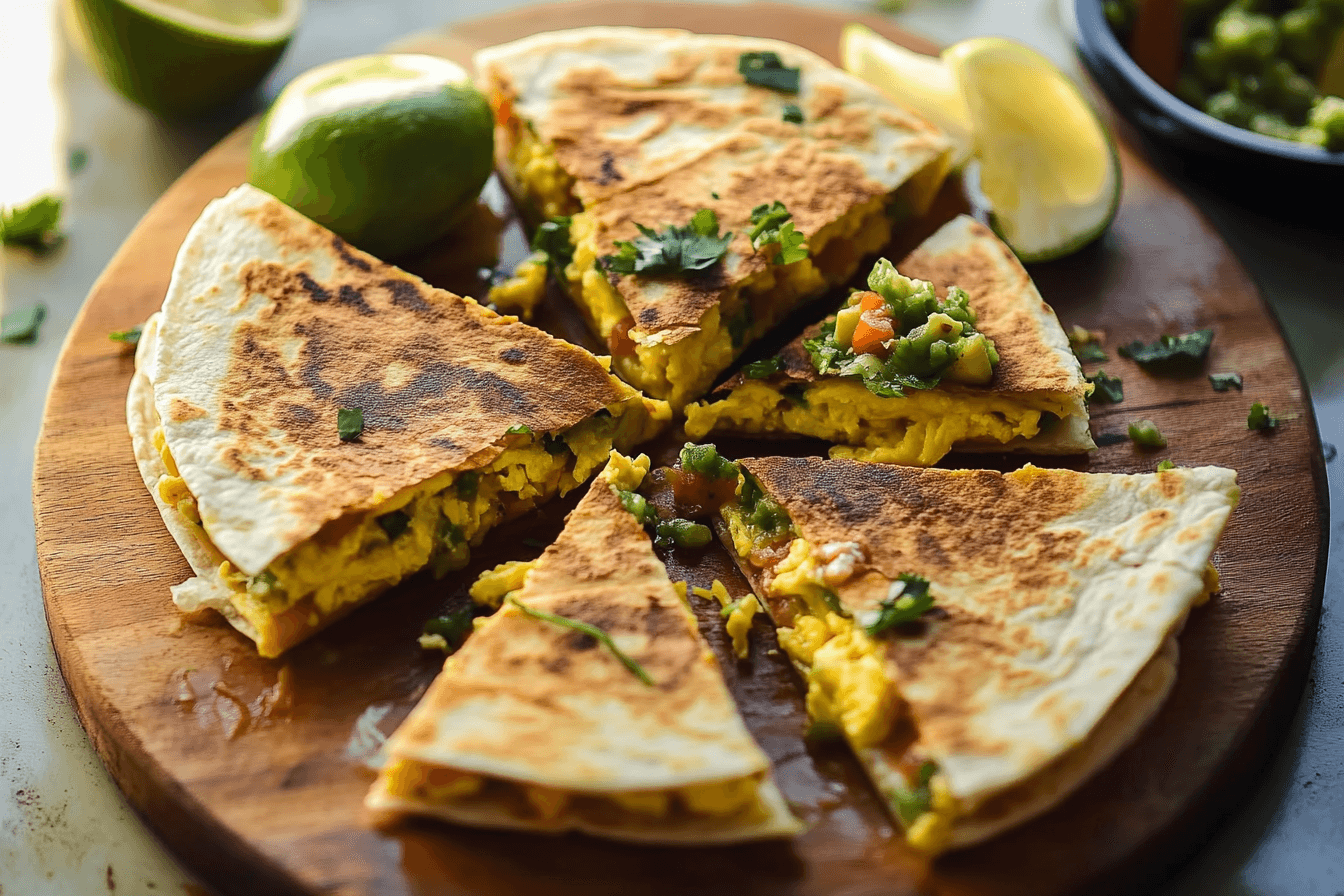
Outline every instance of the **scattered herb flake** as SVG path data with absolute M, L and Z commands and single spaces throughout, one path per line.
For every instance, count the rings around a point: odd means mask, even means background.
M 1175 463 L 1169 459 L 1164 459 L 1157 464 L 1156 470 L 1159 472 L 1169 471 L 1175 469 Z
M 1074 353 L 1080 363 L 1103 363 L 1111 359 L 1100 346 L 1095 343 L 1086 343 L 1082 345 L 1074 347 Z
M 1130 440 L 1139 447 L 1145 449 L 1154 449 L 1166 447 L 1168 443 L 1165 437 L 1151 420 L 1144 419 L 1129 423 L 1128 432 Z
M 929 582 L 926 578 L 911 574 L 900 574 L 887 597 L 882 601 L 876 618 L 864 628 L 870 637 L 876 637 L 894 627 L 919 620 L 922 615 L 934 606 L 934 598 L 929 592 Z
M 75 176 L 81 173 L 87 165 L 88 161 L 88 155 L 87 150 L 82 147 L 74 147 L 69 150 L 67 158 L 67 166 L 68 172 L 71 176 Z
M 650 686 L 654 686 L 654 680 L 642 666 L 617 646 L 609 635 L 600 628 L 584 622 L 548 613 L 529 607 L 509 594 L 505 599 L 527 615 L 540 620 L 577 631 L 592 637 L 604 646 L 631 672 L 643 683 Z
M 1281 422 L 1279 418 L 1273 416 L 1266 405 L 1258 401 L 1251 406 L 1247 419 L 1247 427 L 1251 430 L 1267 431 L 1275 429 Z
M 655 531 L 654 543 L 659 547 L 702 548 L 712 540 L 712 533 L 708 526 L 683 519 L 677 518 L 658 522 Z
M 621 274 L 667 274 L 674 275 L 706 270 L 719 262 L 726 253 L 732 237 L 731 232 L 720 237 L 717 215 L 712 209 L 703 208 L 696 212 L 687 226 L 668 226 L 658 232 L 636 222 L 641 236 L 632 241 L 616 241 L 617 254 L 604 256 L 601 260 L 608 270 Z
M 464 606 L 443 616 L 428 620 L 423 627 L 423 634 L 427 636 L 438 636 L 446 643 L 448 653 L 453 653 L 462 645 L 473 630 L 473 612 L 471 606 Z
M 12 208 L 8 211 L 0 210 L 0 240 L 3 244 L 24 246 L 37 252 L 45 252 L 59 244 L 62 238 L 58 230 L 62 200 L 53 196 L 43 196 L 24 206 Z
M 30 344 L 36 341 L 40 326 L 45 317 L 46 311 L 45 306 L 37 305 L 32 307 L 9 312 L 0 319 L 0 342 L 12 344 Z
M 557 280 L 562 280 L 564 270 L 572 260 L 573 248 L 570 237 L 571 218 L 567 216 L 559 216 L 542 223 L 536 230 L 531 245 L 532 250 L 545 253 L 548 267 Z
M 356 408 L 342 408 L 338 410 L 337 420 L 339 437 L 341 441 L 346 442 L 361 438 L 364 426 L 364 418 L 362 409 Z
M 130 346 L 137 346 L 143 331 L 143 325 L 137 325 L 124 330 L 118 330 L 110 332 L 108 336 L 109 340 L 126 344 Z
M 1136 340 L 1118 349 L 1120 355 L 1134 361 L 1145 369 L 1154 372 L 1179 371 L 1201 364 L 1207 357 L 1214 335 L 1213 329 L 1205 329 L 1176 336 L 1164 335 L 1156 342 L 1148 344 Z
M 781 366 L 781 361 L 779 357 L 770 357 L 747 363 L 742 369 L 745 376 L 749 379 L 764 379 L 778 372 Z
M 932 802 L 930 782 L 938 767 L 932 762 L 924 762 L 919 768 L 914 786 L 894 788 L 891 794 L 895 803 L 896 813 L 904 825 L 908 827 L 919 817 L 931 809 Z
M 1088 381 L 1094 385 L 1094 390 L 1087 400 L 1108 403 L 1120 403 L 1124 400 L 1123 383 L 1120 377 L 1107 374 L 1104 370 L 1099 370 L 1093 376 L 1087 377 Z
M 788 103 L 783 106 L 782 117 L 783 121 L 796 124 L 801 124 L 805 122 L 804 114 L 801 108 L 797 104 Z
M 1243 381 L 1241 375 L 1235 372 L 1225 373 L 1211 374 L 1208 378 L 1212 387 L 1215 392 L 1226 392 L 1234 388 L 1238 391 L 1243 391 Z
M 505 435 L 532 434 L 533 432 L 532 428 L 525 424 L 516 424 L 505 430 Z
M 745 52 L 739 56 L 738 70 L 747 83 L 790 94 L 798 93 L 800 85 L 800 69 L 784 66 L 778 54 L 772 51 Z

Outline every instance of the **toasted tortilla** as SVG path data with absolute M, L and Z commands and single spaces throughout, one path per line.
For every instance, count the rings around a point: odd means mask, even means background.
M 446 663 L 443 671 L 386 746 L 390 758 L 477 775 L 523 787 L 543 787 L 578 795 L 557 818 L 538 819 L 518 794 L 488 788 L 476 797 L 447 801 L 416 800 L 390 793 L 383 775 L 365 800 L 374 811 L 428 814 L 469 825 L 551 832 L 578 830 L 615 839 L 674 844 L 723 842 L 789 835 L 800 830 L 771 779 L 769 761 L 746 730 L 687 603 L 683 587 L 673 586 L 646 533 L 612 490 L 608 466 L 568 518 L 565 529 L 529 571 L 517 599 L 530 608 L 586 622 L 603 630 L 654 679 L 645 685 L 610 652 L 584 634 L 531 617 L 507 601 Z M 716 817 L 677 811 L 659 818 L 618 811 L 602 796 L 703 785 L 759 777 L 759 812 Z
M 949 845 L 968 846 L 1044 811 L 1060 801 L 1125 747 L 1156 711 L 1175 680 L 1176 635 L 1192 607 L 1209 593 L 1204 574 L 1220 534 L 1240 496 L 1233 471 L 1217 467 L 1186 468 L 1152 474 L 1095 474 L 1027 467 L 1013 473 L 925 469 L 839 460 L 767 458 L 740 462 L 790 515 L 796 530 L 814 550 L 850 542 L 862 556 L 847 579 L 829 584 L 845 611 L 865 625 L 902 573 L 927 577 L 939 612 L 928 616 L 916 632 L 877 637 L 875 643 L 917 730 L 914 750 L 935 763 L 960 807 Z M 858 755 L 881 793 L 903 784 L 897 768 L 909 745 L 890 739 Z M 743 563 L 770 605 L 770 577 Z
M 950 395 L 990 395 L 1013 399 L 1043 393 L 1061 397 L 1071 410 L 1058 424 L 1030 439 L 1019 437 L 1008 443 L 957 443 L 956 451 L 1017 451 L 1044 454 L 1082 453 L 1096 448 L 1089 431 L 1086 398 L 1091 388 L 1052 308 L 1046 303 L 1016 256 L 988 228 L 963 214 L 948 222 L 895 266 L 906 277 L 933 282 L 938 296 L 944 296 L 950 286 L 959 286 L 967 292 L 976 315 L 976 329 L 992 338 L 1000 358 L 991 382 L 983 387 L 946 382 L 934 388 Z M 818 334 L 823 323 L 831 316 L 809 328 L 779 351 L 780 370 L 767 381 L 780 385 L 813 383 L 836 376 L 818 374 L 803 341 Z M 740 371 L 713 392 L 706 403 L 688 408 L 688 415 L 704 414 L 706 408 L 751 381 Z
M 947 171 L 951 145 L 937 128 L 887 99 L 873 87 L 797 45 L 757 38 L 623 27 L 593 27 L 537 35 L 480 51 L 474 59 L 478 78 L 498 102 L 506 102 L 553 152 L 584 210 L 596 217 L 598 255 L 616 253 L 615 241 L 637 238 L 636 222 L 655 228 L 686 224 L 700 207 L 715 210 L 723 231 L 735 234 L 724 263 L 696 278 L 609 277 L 642 333 L 658 333 L 667 345 L 690 336 L 728 287 L 770 267 L 770 257 L 753 249 L 748 235 L 752 208 L 777 201 L 788 207 L 798 232 L 813 235 L 864 203 L 886 196 L 911 181 L 910 206 L 918 214 L 927 208 Z M 784 66 L 801 69 L 800 91 L 795 95 L 746 84 L 738 70 L 739 58 L 745 52 L 777 52 Z M 798 105 L 805 117 L 801 126 L 782 119 L 786 104 Z M 516 195 L 520 186 L 505 156 L 498 164 Z
M 610 375 L 605 359 L 413 277 L 352 247 L 259 189 L 243 184 L 208 205 L 181 245 L 163 307 L 145 328 L 128 397 L 128 422 L 140 471 L 169 529 L 197 575 L 174 589 L 174 600 L 186 611 L 212 606 L 254 640 L 258 633 L 232 609 L 218 566 L 224 559 L 250 577 L 331 523 L 369 510 L 444 473 L 480 468 L 507 450 L 509 428 L 523 426 L 536 433 L 560 432 L 624 401 L 645 401 Z M 207 533 L 162 500 L 155 485 L 168 472 L 152 438 L 159 426 Z M 339 439 L 337 409 L 362 408 L 365 429 L 355 442 Z M 324 625 L 357 606 L 356 602 L 323 620 Z

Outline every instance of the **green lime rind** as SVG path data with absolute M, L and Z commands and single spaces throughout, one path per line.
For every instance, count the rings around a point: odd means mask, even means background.
M 1075 237 L 1045 249 L 1035 250 L 1021 248 L 1005 230 L 1003 223 L 991 208 L 988 215 L 989 225 L 1000 238 L 1013 249 L 1015 255 L 1024 263 L 1038 263 L 1056 260 L 1079 251 L 1098 239 L 1109 229 L 1118 213 L 1123 190 L 1123 182 L 1119 157 L 1114 143 L 1107 133 L 1114 186 L 1106 210 L 1095 225 L 1086 229 Z
M 493 169 L 493 115 L 486 97 L 468 84 L 450 84 L 427 96 L 406 98 L 329 113 L 306 122 L 283 146 L 268 151 L 263 148 L 271 115 L 280 105 L 280 99 L 262 121 L 252 142 L 248 180 L 363 250 L 382 258 L 394 258 L 416 251 L 443 237 L 472 205 Z
M 121 95 L 164 118 L 184 118 L 199 115 L 232 101 L 256 87 L 273 68 L 288 45 L 291 35 L 263 41 L 197 31 L 117 0 L 64 0 L 67 23 L 75 32 L 74 42 L 83 52 L 89 64 Z

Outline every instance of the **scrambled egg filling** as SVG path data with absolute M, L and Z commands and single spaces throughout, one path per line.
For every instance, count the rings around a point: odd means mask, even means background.
M 596 237 L 596 222 L 573 195 L 574 180 L 563 171 L 551 150 L 528 127 L 514 120 L 507 126 L 512 142 L 507 152 L 521 197 L 543 216 L 572 215 L 570 230 L 574 256 L 564 272 L 565 285 L 596 333 L 613 346 L 613 367 L 625 381 L 679 408 L 707 390 L 719 373 L 729 366 L 745 346 L 766 333 L 801 302 L 851 277 L 864 256 L 878 252 L 890 241 L 892 222 L 887 208 L 903 206 L 905 193 L 925 188 L 913 182 L 889 200 L 879 197 L 856 206 L 849 213 L 806 237 L 810 256 L 788 265 L 773 265 L 730 286 L 689 335 L 668 342 L 669 332 L 646 332 L 633 323 L 630 311 L 600 265 Z M 614 344 L 613 334 L 627 338 L 633 349 L 620 353 Z M 640 222 L 654 227 L 685 222 Z
M 616 445 L 627 446 L 650 437 L 667 409 L 633 397 L 613 407 L 614 413 L 595 416 L 554 437 L 533 434 L 508 436 L 512 443 L 492 462 L 477 470 L 443 473 L 382 503 L 376 510 L 341 517 L 325 525 L 317 534 L 281 555 L 257 576 L 248 576 L 224 559 L 219 568 L 220 579 L 231 589 L 231 603 L 256 631 L 258 651 L 263 657 L 275 656 L 330 617 L 399 582 L 404 577 L 429 565 L 438 576 L 466 565 L 473 547 L 500 521 L 520 515 L 558 493 L 565 494 L 590 477 Z M 160 498 L 200 527 L 199 513 L 165 443 L 161 428 L 153 436 L 167 473 L 158 484 Z M 199 537 L 210 538 L 202 527 Z
M 537 561 L 508 561 L 482 573 L 469 589 L 470 598 L 475 603 L 493 609 L 499 609 L 506 595 L 522 588 L 527 574 Z
M 739 660 L 746 660 L 749 654 L 749 635 L 752 619 L 761 608 L 755 595 L 750 593 L 738 600 L 734 601 L 721 580 L 715 579 L 710 589 L 693 588 L 693 594 L 704 599 L 717 600 L 722 608 L 721 613 L 726 619 L 725 629 L 731 638 L 734 654 Z
M 523 320 L 530 321 L 535 310 L 544 298 L 546 285 L 547 265 L 545 257 L 534 254 L 521 262 L 507 280 L 490 288 L 486 301 L 501 313 L 518 315 Z
M 747 381 L 721 401 L 697 403 L 686 407 L 686 434 L 696 441 L 717 430 L 751 433 L 789 432 L 839 443 L 829 451 L 831 456 L 877 462 L 930 466 L 960 444 L 1005 444 L 1018 437 L 1026 439 L 1039 435 L 1045 413 L 1061 418 L 1070 414 L 1068 397 L 1042 393 L 1013 397 L 968 391 L 910 390 L 902 397 L 885 398 L 874 394 L 855 378 L 827 378 L 804 386 L 801 398 L 784 395 L 780 386 L 763 381 Z
M 502 803 L 529 817 L 545 822 L 555 821 L 567 810 L 602 809 L 650 819 L 662 819 L 678 814 L 714 817 L 763 817 L 768 813 L 759 798 L 760 775 L 658 790 L 615 792 L 591 792 L 569 791 L 439 767 L 408 759 L 401 759 L 391 764 L 381 773 L 386 787 L 392 795 L 421 802 L 441 804 L 477 799 L 494 804 Z

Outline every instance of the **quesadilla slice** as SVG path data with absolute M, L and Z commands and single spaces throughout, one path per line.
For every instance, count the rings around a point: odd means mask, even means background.
M 144 328 L 128 398 L 128 423 L 143 479 L 196 575 L 172 590 L 182 610 L 217 609 L 268 658 L 279 653 L 427 565 L 440 574 L 460 566 L 491 527 L 583 482 L 601 467 L 613 445 L 624 449 L 654 435 L 671 413 L 664 403 L 646 399 L 611 375 L 604 359 L 426 283 L 357 250 L 260 190 L 244 185 L 208 205 L 181 247 L 162 309 Z
M 648 470 L 647 456 L 633 462 L 613 452 L 610 463 L 569 517 L 561 535 L 526 572 L 521 589 L 508 594 L 498 612 L 482 621 L 387 744 L 389 761 L 365 801 L 375 812 L 428 814 L 466 825 L 550 832 L 576 830 L 614 839 L 670 844 L 702 844 L 787 836 L 801 830 L 772 780 L 768 759 L 748 734 L 686 601 L 683 586 L 672 585 L 642 526 L 625 506 Z
M 836 442 L 830 456 L 923 466 L 932 465 L 950 451 L 1023 451 L 1041 454 L 1082 453 L 1096 448 L 1089 433 L 1086 396 L 1092 391 L 1057 319 L 1011 251 L 986 228 L 965 215 L 950 221 L 895 267 L 881 259 L 869 277 L 870 291 L 854 293 L 839 313 L 810 328 L 775 357 L 748 364 L 705 401 L 686 407 L 686 434 L 697 441 L 713 433 L 790 434 Z
M 892 222 L 925 212 L 949 168 L 951 145 L 941 132 L 861 81 L 802 48 L 779 41 L 668 30 L 602 27 L 541 34 L 481 51 L 475 58 L 476 75 L 496 108 L 496 166 L 526 216 L 545 225 L 538 242 L 594 330 L 610 347 L 616 372 L 641 389 L 679 407 L 704 392 L 742 350 L 802 302 L 851 277 L 863 257 L 878 251 L 891 239 Z
M 1012 473 L 927 469 L 841 460 L 765 458 L 742 460 L 736 494 L 722 506 L 718 530 L 777 625 L 779 641 L 806 683 L 809 716 L 843 734 L 913 847 L 930 854 L 974 844 L 1041 813 L 1060 802 L 1125 747 L 1156 712 L 1175 681 L 1177 637 L 1188 613 L 1219 587 L 1210 556 L 1240 493 L 1232 470 L 1204 467 L 1135 475 L 1093 474 L 1026 467 Z M 677 483 L 679 494 L 703 490 L 730 476 L 733 464 L 719 461 Z

